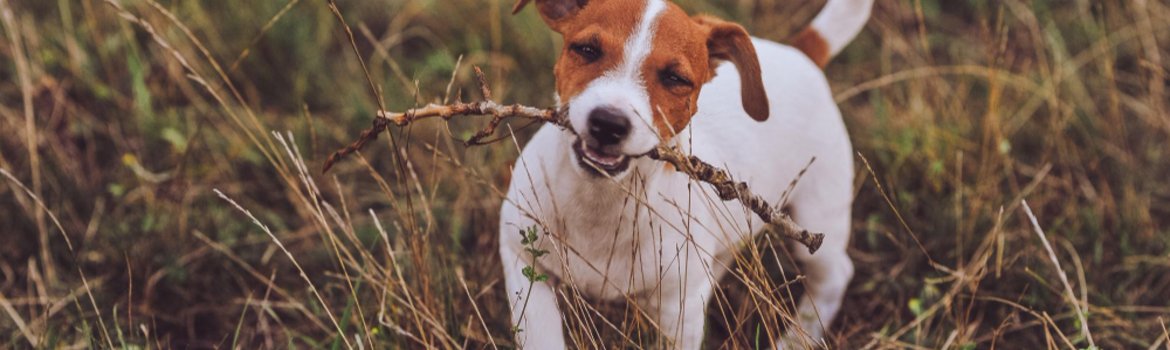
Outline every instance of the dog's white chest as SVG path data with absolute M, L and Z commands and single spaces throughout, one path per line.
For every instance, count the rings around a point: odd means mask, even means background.
M 514 174 L 522 177 L 510 191 L 509 198 L 517 203 L 504 206 L 504 218 L 517 218 L 513 232 L 534 224 L 546 233 L 534 245 L 550 253 L 530 263 L 557 281 L 570 285 L 589 297 L 608 299 L 648 296 L 664 287 L 707 282 L 721 275 L 725 267 L 718 259 L 738 247 L 737 243 L 759 229 L 760 222 L 737 204 L 720 201 L 709 187 L 688 180 L 683 174 L 662 168 L 662 164 L 645 158 L 641 168 L 658 166 L 651 174 L 637 173 L 621 181 L 622 186 L 614 186 L 611 179 L 595 179 L 587 181 L 606 181 L 605 186 L 584 184 L 571 167 L 576 167 L 568 156 L 549 150 L 567 149 L 559 143 L 560 131 L 548 128 L 539 132 L 526 148 Z M 519 235 L 504 235 L 500 244 L 512 244 L 516 251 L 525 251 Z
M 601 217 L 586 215 L 569 215 L 560 217 L 565 223 L 562 237 L 545 241 L 543 246 L 552 253 L 540 266 L 564 282 L 571 283 L 588 296 L 605 299 L 616 299 L 628 296 L 638 297 L 653 293 L 663 286 L 677 286 L 689 274 L 705 275 L 706 270 L 700 267 L 711 257 L 695 248 L 714 240 L 707 229 L 696 226 L 698 222 L 711 220 L 693 210 L 684 216 L 686 201 L 651 193 L 646 195 L 643 202 L 632 197 L 609 204 L 620 208 Z M 591 205 L 571 209 L 587 211 Z M 693 244 L 696 240 L 704 243 Z

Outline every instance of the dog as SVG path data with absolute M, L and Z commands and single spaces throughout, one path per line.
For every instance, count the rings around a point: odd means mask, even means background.
M 765 228 L 763 221 L 737 202 L 721 202 L 713 188 L 644 155 L 663 142 L 729 171 L 731 175 L 774 204 L 786 195 L 792 217 L 807 230 L 826 234 L 823 245 L 814 255 L 797 248 L 794 253 L 804 270 L 806 294 L 797 306 L 795 318 L 805 340 L 819 341 L 839 310 L 854 269 L 846 250 L 849 241 L 854 171 L 852 145 L 821 68 L 861 31 L 870 14 L 873 0 L 831 0 L 789 46 L 750 36 L 742 26 L 708 16 L 692 16 L 665 0 L 535 0 L 542 20 L 565 41 L 554 68 L 557 104 L 567 111 L 567 128 L 547 124 L 527 143 L 515 165 L 500 220 L 500 252 L 518 346 L 527 349 L 560 349 L 566 347 L 556 285 L 569 286 L 589 298 L 630 301 L 648 314 L 673 349 L 699 349 L 703 337 L 706 305 L 744 242 Z M 789 194 L 785 190 L 803 169 L 807 172 Z M 532 0 L 517 0 L 513 13 L 523 10 Z

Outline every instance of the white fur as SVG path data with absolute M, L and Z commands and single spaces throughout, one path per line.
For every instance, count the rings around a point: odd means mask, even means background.
M 661 141 L 653 128 L 653 113 L 646 88 L 639 69 L 651 49 L 654 36 L 654 24 L 666 6 L 663 0 L 648 0 L 637 28 L 624 45 L 622 61 L 612 69 L 593 81 L 579 94 L 569 102 L 569 120 L 572 127 L 579 132 L 586 132 L 588 116 L 596 108 L 607 107 L 616 109 L 638 120 L 631 120 L 631 133 L 621 145 L 621 152 L 627 155 L 638 155 L 646 153 Z
M 759 218 L 736 202 L 722 202 L 709 185 L 692 181 L 684 174 L 664 169 L 662 163 L 641 157 L 632 161 L 628 176 L 612 179 L 582 173 L 570 150 L 574 135 L 547 124 L 528 142 L 516 164 L 507 197 L 501 209 L 500 248 L 515 326 L 521 329 L 516 341 L 526 349 L 564 349 L 565 342 L 554 282 L 593 298 L 631 301 L 650 314 L 676 349 L 698 349 L 702 342 L 705 306 L 744 240 L 751 238 L 765 226 Z M 809 58 L 796 49 L 761 39 L 752 39 L 761 63 L 763 80 L 771 108 L 771 117 L 765 122 L 755 121 L 741 109 L 739 76 L 731 63 L 718 67 L 716 78 L 702 88 L 695 117 L 673 142 L 698 157 L 726 169 L 772 203 L 778 203 L 786 187 L 813 157 L 817 158 L 789 198 L 795 220 L 809 230 L 827 234 L 822 249 L 810 256 L 804 248 L 792 249 L 803 265 L 807 294 L 798 306 L 799 333 L 818 340 L 838 311 L 854 266 L 845 251 L 848 244 L 854 167 L 849 137 L 823 74 Z M 641 108 L 633 91 L 644 86 L 603 80 L 590 95 L 577 98 L 573 103 L 589 101 L 622 101 Z M 551 253 L 534 261 L 516 232 L 534 225 L 543 233 L 534 246 Z M 525 266 L 535 266 L 537 271 L 553 277 L 549 282 L 530 282 L 521 272 Z

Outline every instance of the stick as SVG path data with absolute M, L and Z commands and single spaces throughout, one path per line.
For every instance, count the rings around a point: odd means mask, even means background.
M 736 199 L 749 208 L 765 222 L 774 226 L 782 237 L 791 239 L 801 243 L 809 249 L 810 254 L 818 250 L 823 242 L 824 234 L 820 233 L 811 233 L 797 224 L 788 214 L 770 204 L 762 197 L 753 193 L 745 182 L 735 181 L 727 171 L 711 165 L 692 155 L 685 155 L 672 146 L 659 145 L 648 155 L 650 158 L 670 163 L 677 169 L 692 178 L 712 185 L 721 199 L 725 201 Z
M 474 68 L 484 100 L 467 103 L 459 101 L 447 105 L 433 104 L 399 113 L 383 111 L 378 111 L 371 127 L 363 131 L 357 140 L 348 146 L 331 154 L 324 164 L 323 172 L 327 172 L 339 160 L 361 149 L 369 142 L 376 139 L 390 125 L 404 127 L 417 120 L 433 118 L 440 118 L 447 120 L 455 116 L 478 115 L 489 115 L 493 116 L 486 126 L 463 143 L 468 146 L 476 146 L 491 143 L 481 141 L 486 137 L 494 134 L 496 128 L 503 120 L 513 117 L 518 117 L 553 123 L 563 127 L 567 125 L 560 116 L 568 113 L 551 109 L 543 109 L 516 104 L 510 105 L 501 105 L 491 99 L 491 92 L 479 67 Z
M 370 128 L 363 131 L 357 140 L 348 146 L 335 152 L 326 160 L 323 171 L 327 172 L 337 161 L 361 149 L 390 126 L 404 127 L 417 120 L 436 118 L 448 120 L 455 116 L 488 115 L 493 116 L 486 126 L 463 143 L 468 146 L 488 144 L 483 139 L 494 134 L 497 126 L 503 121 L 510 118 L 522 118 L 551 123 L 563 127 L 568 127 L 564 117 L 568 112 L 563 109 L 545 109 L 516 104 L 502 105 L 493 101 L 482 71 L 477 67 L 473 67 L 484 99 L 476 102 L 456 102 L 444 105 L 433 104 L 399 113 L 379 111 Z M 788 214 L 770 204 L 762 197 L 752 192 L 746 183 L 734 180 L 727 171 L 711 165 L 694 156 L 684 154 L 672 146 L 660 145 L 646 155 L 651 158 L 672 164 L 679 171 L 693 179 L 711 184 L 723 201 L 737 200 L 750 209 L 765 222 L 771 225 L 780 236 L 796 241 L 807 247 L 810 253 L 814 253 L 823 243 L 824 233 L 812 233 L 798 225 Z

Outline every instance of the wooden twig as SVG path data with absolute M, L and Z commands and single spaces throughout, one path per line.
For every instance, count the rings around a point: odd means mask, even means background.
M 564 127 L 568 126 L 565 120 L 566 110 L 536 108 L 517 104 L 501 105 L 491 99 L 491 94 L 481 69 L 474 67 L 484 100 L 466 103 L 459 101 L 447 105 L 433 104 L 399 113 L 379 111 L 370 128 L 363 131 L 357 140 L 348 146 L 333 153 L 325 163 L 323 171 L 327 171 L 339 160 L 359 150 L 392 125 L 402 127 L 418 120 L 433 118 L 449 119 L 456 116 L 487 115 L 493 116 L 486 126 L 463 143 L 469 146 L 486 144 L 481 140 L 494 134 L 497 126 L 505 119 L 520 118 L 552 123 Z M 734 180 L 728 172 L 703 161 L 697 157 L 684 154 L 674 147 L 660 145 L 646 155 L 651 158 L 672 164 L 676 169 L 692 178 L 712 185 L 723 201 L 738 200 L 771 226 L 781 236 L 801 243 L 813 254 L 823 243 L 824 234 L 811 233 L 800 226 L 786 213 L 770 204 L 762 197 L 752 192 L 746 183 Z
M 383 111 L 378 112 L 372 126 L 362 132 L 358 139 L 346 147 L 331 154 L 324 164 L 323 172 L 327 172 L 337 161 L 361 149 L 369 142 L 376 139 L 390 125 L 404 127 L 417 120 L 432 118 L 440 118 L 447 120 L 456 116 L 479 115 L 489 115 L 493 117 L 486 126 L 464 142 L 468 146 L 484 145 L 483 139 L 494 134 L 499 124 L 505 119 L 517 117 L 552 123 L 565 126 L 560 116 L 568 113 L 552 109 L 543 109 L 516 104 L 502 105 L 491 99 L 491 92 L 479 67 L 474 67 L 484 100 L 467 103 L 460 101 L 445 105 L 433 104 L 399 113 Z
M 692 155 L 686 155 L 671 146 L 659 145 L 646 156 L 672 164 L 675 168 L 692 178 L 712 185 L 721 199 L 725 201 L 738 200 L 761 218 L 765 222 L 772 225 L 781 236 L 800 242 L 808 248 L 810 253 L 814 253 L 823 244 L 824 234 L 820 233 L 812 233 L 800 226 L 786 213 L 780 208 L 772 206 L 762 197 L 753 193 L 745 182 L 735 181 L 727 171 L 711 165 Z

